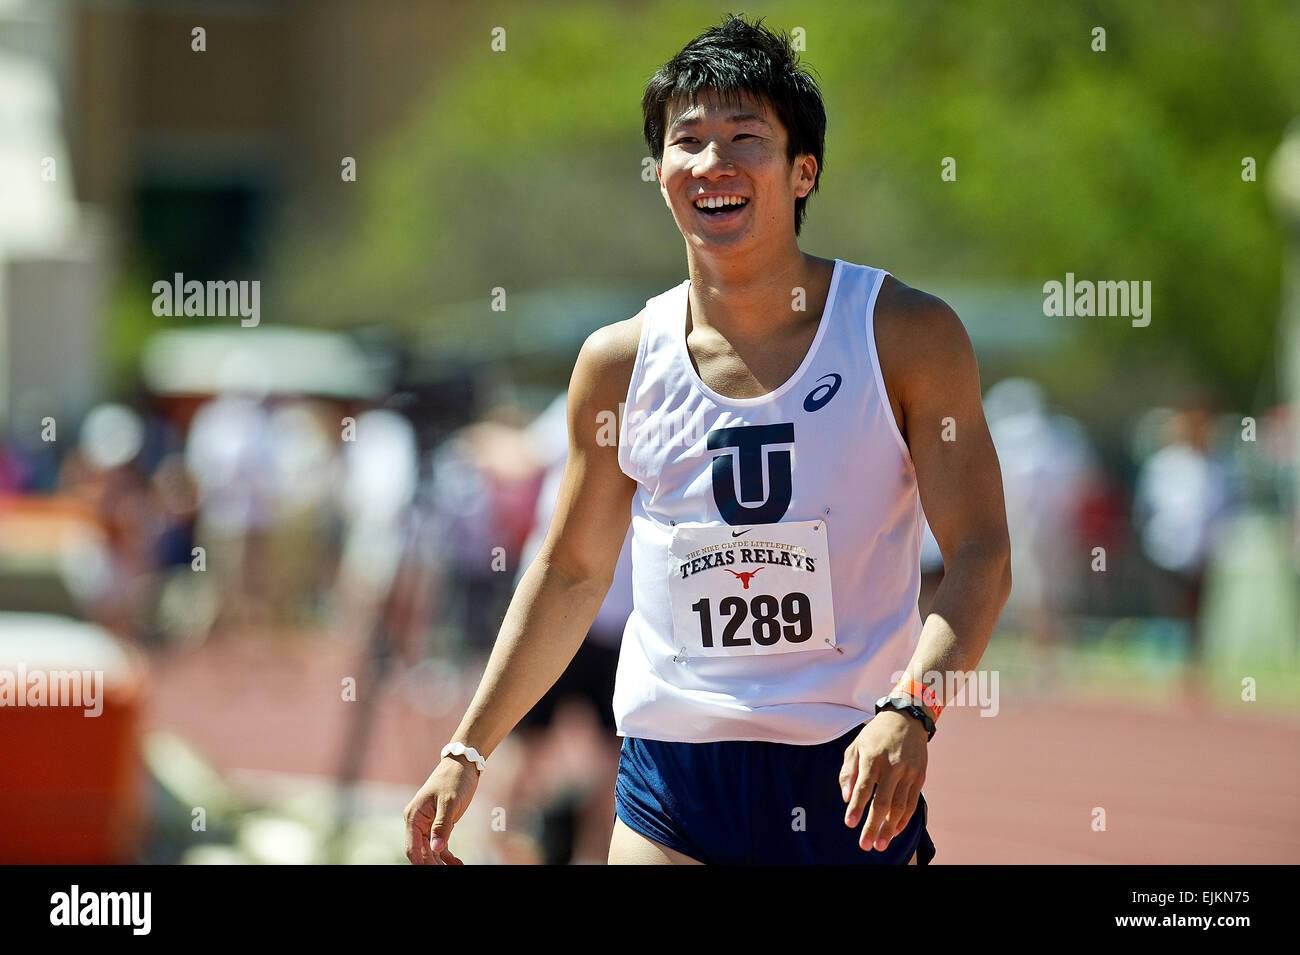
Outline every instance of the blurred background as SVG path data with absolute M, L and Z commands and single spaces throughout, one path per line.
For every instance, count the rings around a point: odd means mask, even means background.
M 696 2 L 91 2 L 0 0 L 0 692 L 0 862 L 404 862 L 401 811 L 434 765 L 471 696 L 522 568 L 545 531 L 564 454 L 563 390 L 584 337 L 686 277 L 683 242 L 658 192 L 641 135 L 640 95 L 652 71 L 734 5 Z M 1062 9 L 1022 0 L 908 3 L 752 3 L 739 11 L 795 36 L 822 87 L 829 118 L 824 175 L 800 240 L 806 252 L 878 266 L 945 299 L 965 321 L 980 360 L 986 410 L 1005 476 L 1015 589 L 981 667 L 999 674 L 998 713 L 953 706 L 933 744 L 926 792 L 938 862 L 1300 862 L 1300 417 L 1300 16 L 1294 3 L 1091 2 Z M 452 845 L 469 863 L 601 863 L 608 847 L 617 749 L 608 699 L 627 600 L 622 576 L 567 677 L 497 751 Z M 1077 279 L 1151 282 L 1152 320 L 1045 316 L 1043 284 Z M 161 314 L 156 306 L 155 282 L 259 282 L 260 316 Z M 103 712 L 15 704 L 18 670 L 87 669 L 104 674 Z M 924 559 L 923 609 L 943 573 L 932 539 Z

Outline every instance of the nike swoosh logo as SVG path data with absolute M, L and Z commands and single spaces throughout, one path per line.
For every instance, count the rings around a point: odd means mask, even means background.
M 742 535 L 749 532 L 753 528 L 749 528 L 743 531 L 737 532 L 733 531 L 731 536 L 734 538 Z

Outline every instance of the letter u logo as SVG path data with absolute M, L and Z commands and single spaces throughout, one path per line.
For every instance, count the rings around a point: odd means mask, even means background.
M 795 439 L 793 423 L 729 427 L 709 431 L 707 438 L 708 450 L 735 449 L 734 453 L 715 455 L 712 464 L 712 482 L 715 500 L 722 518 L 730 525 L 737 525 L 778 522 L 785 514 L 792 499 L 792 456 L 788 449 L 764 451 L 764 445 L 771 444 L 792 443 Z M 768 477 L 768 497 L 763 496 L 763 475 L 764 453 L 766 457 Z M 735 469 L 738 465 L 739 471 L 740 500 L 736 496 L 736 479 Z

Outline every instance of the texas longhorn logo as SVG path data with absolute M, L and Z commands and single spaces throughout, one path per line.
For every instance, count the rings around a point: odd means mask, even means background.
M 741 580 L 743 586 L 742 589 L 748 590 L 750 581 L 763 568 L 759 567 L 753 571 L 738 573 L 727 568 L 729 573 Z

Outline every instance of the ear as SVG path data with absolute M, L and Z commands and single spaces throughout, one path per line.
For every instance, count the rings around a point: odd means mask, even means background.
M 661 194 L 667 206 L 671 211 L 671 202 L 664 183 L 661 164 L 656 164 L 656 174 Z
M 816 158 L 811 154 L 803 154 L 797 158 L 794 165 L 793 174 L 795 178 L 795 190 L 797 198 L 804 198 L 811 192 L 816 183 L 818 164 Z

